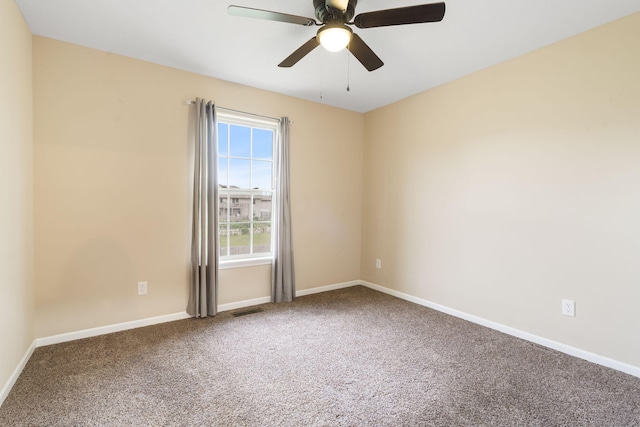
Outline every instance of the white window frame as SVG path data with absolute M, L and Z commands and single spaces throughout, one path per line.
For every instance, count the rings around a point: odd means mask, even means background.
M 274 230 L 274 224 L 276 220 L 275 212 L 276 186 L 276 137 L 279 120 L 235 111 L 218 108 L 216 111 L 216 119 L 218 123 L 224 123 L 230 125 L 246 126 L 251 128 L 268 130 L 273 132 L 272 161 L 272 190 L 260 190 L 244 189 L 251 199 L 250 208 L 253 209 L 253 194 L 263 194 L 270 193 L 272 201 L 271 229 Z M 271 247 L 272 251 L 269 253 L 247 254 L 231 255 L 220 255 L 219 260 L 219 268 L 224 269 L 271 264 L 273 259 L 273 252 L 275 236 L 273 232 L 271 234 Z M 250 215 L 250 234 L 251 250 L 253 250 L 253 215 Z M 228 194 L 230 190 L 218 188 L 219 195 Z M 238 158 L 240 157 L 231 156 L 229 151 L 225 157 L 230 158 Z M 219 146 L 218 141 L 216 141 L 218 152 L 219 154 Z M 243 192 L 243 189 L 237 189 L 236 192 Z M 248 159 L 253 160 L 252 153 Z M 228 167 L 226 172 L 229 173 Z M 217 128 L 216 135 L 218 136 Z

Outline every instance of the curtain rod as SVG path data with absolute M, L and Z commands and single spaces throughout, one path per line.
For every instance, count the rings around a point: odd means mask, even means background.
M 281 119 L 268 116 L 252 113 L 242 111 L 228 108 L 219 106 L 217 108 L 228 111 L 243 114 L 257 117 L 271 120 L 275 120 L 279 121 Z M 184 102 L 187 105 L 191 105 L 195 104 L 195 100 L 189 100 Z M 290 119 L 289 118 L 289 122 L 292 126 L 294 122 Z

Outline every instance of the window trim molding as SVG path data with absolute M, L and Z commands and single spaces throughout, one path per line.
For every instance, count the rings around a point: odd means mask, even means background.
M 216 110 L 216 119 L 221 121 L 232 120 L 238 124 L 253 127 L 260 127 L 260 125 L 270 128 L 275 127 L 280 123 L 280 119 L 266 117 L 248 113 L 218 107 Z
M 280 123 L 280 119 L 218 107 L 216 110 L 216 121 L 236 125 L 259 129 L 269 130 L 274 132 L 274 138 Z M 219 265 L 219 269 L 228 269 L 242 267 L 272 264 L 274 255 L 273 251 L 275 235 L 272 235 L 271 246 L 271 252 L 267 253 L 227 255 L 220 253 L 218 257 Z M 275 157 L 271 159 L 273 175 L 273 190 L 236 189 L 240 192 L 245 192 L 253 199 L 254 194 L 262 192 L 269 193 L 272 197 L 272 204 L 274 204 L 277 196 L 277 179 L 275 175 L 277 165 Z M 275 156 L 277 142 L 274 140 L 273 151 L 273 155 Z M 273 216 L 269 222 L 273 225 L 276 220 Z M 228 158 L 237 158 L 228 154 Z M 255 220 L 251 220 L 252 225 Z M 262 159 L 254 159 L 259 161 Z M 230 191 L 228 189 L 223 192 Z
M 273 261 L 273 256 L 268 256 L 266 257 L 243 258 L 237 259 L 223 259 L 220 257 L 219 265 L 219 269 L 221 270 L 237 268 L 264 265 L 271 265 Z

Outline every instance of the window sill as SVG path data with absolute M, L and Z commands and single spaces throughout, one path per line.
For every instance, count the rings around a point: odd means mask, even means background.
M 259 258 L 250 258 L 220 261 L 219 266 L 220 270 L 236 268 L 255 266 L 272 264 L 273 257 L 261 257 Z

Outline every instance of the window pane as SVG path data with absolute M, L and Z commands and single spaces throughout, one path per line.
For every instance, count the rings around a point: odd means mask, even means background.
M 229 180 L 228 185 L 232 188 L 241 188 L 250 189 L 250 160 L 240 159 L 234 159 L 230 159 L 229 172 Z
M 271 222 L 257 222 L 254 223 L 253 238 L 253 253 L 267 253 L 271 252 Z
M 249 194 L 245 194 L 231 193 L 230 195 L 229 212 L 230 216 L 229 221 L 232 222 L 243 222 L 251 220 L 251 197 Z
M 228 158 L 226 157 L 220 157 L 219 160 L 218 178 L 218 182 L 219 186 L 224 186 L 225 188 L 228 184 L 227 180 L 227 176 L 228 168 L 227 169 Z
M 271 219 L 273 206 L 272 203 L 272 195 L 255 195 L 254 198 L 253 212 L 253 216 L 254 220 L 259 221 L 270 221 Z
M 251 128 L 243 126 L 230 125 L 230 156 L 250 157 Z
M 218 123 L 218 136 L 217 134 L 218 142 L 218 151 L 220 155 L 228 155 L 228 124 L 222 123 Z
M 269 161 L 252 160 L 252 179 L 251 188 L 256 189 L 272 189 L 272 167 L 273 163 Z
M 269 130 L 259 129 L 254 129 L 253 140 L 253 149 L 252 156 L 253 158 L 268 159 L 273 159 L 273 131 Z
M 231 223 L 230 226 L 230 234 L 229 239 L 230 251 L 230 255 L 246 254 L 250 253 L 250 223 Z

